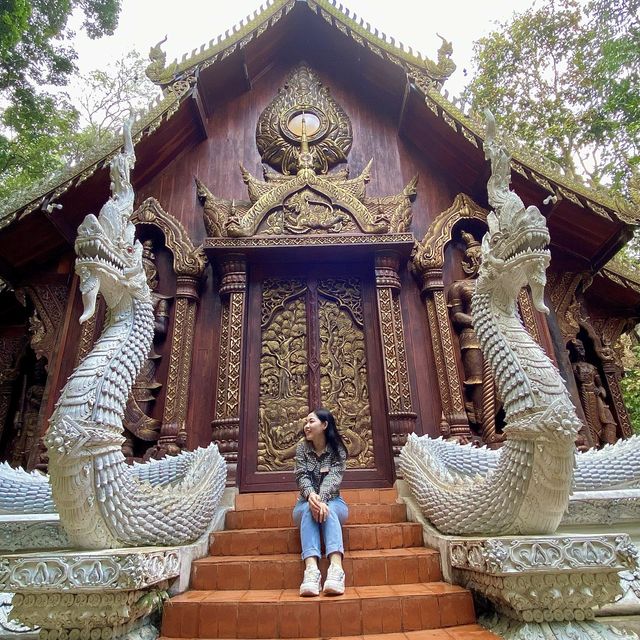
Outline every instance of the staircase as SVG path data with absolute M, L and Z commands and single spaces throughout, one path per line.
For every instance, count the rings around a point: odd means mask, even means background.
M 298 593 L 303 571 L 298 529 L 293 526 L 291 514 L 297 493 L 240 494 L 236 498 L 236 510 L 227 514 L 225 530 L 214 534 L 209 557 L 193 562 L 190 590 L 172 599 L 165 605 L 162 628 L 163 638 L 323 638 L 395 640 L 496 640 L 496 636 L 476 625 L 471 593 L 442 581 L 438 552 L 423 547 L 421 525 L 407 522 L 404 504 L 398 503 L 395 489 L 358 489 L 341 492 L 350 509 L 349 522 L 344 526 L 346 590 L 344 595 L 301 598 Z M 325 576 L 327 565 L 323 559 L 320 569 Z

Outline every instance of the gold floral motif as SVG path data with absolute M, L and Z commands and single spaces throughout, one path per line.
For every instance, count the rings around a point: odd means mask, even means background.
M 295 173 L 298 169 L 300 152 L 300 136 L 289 127 L 292 119 L 301 114 L 305 114 L 317 121 L 317 127 L 309 134 L 309 150 L 313 158 L 313 167 L 317 172 L 326 173 L 330 167 L 346 161 L 352 142 L 352 133 L 350 120 L 338 103 L 331 97 L 327 88 L 322 85 L 313 71 L 305 65 L 299 65 L 289 77 L 275 99 L 266 108 L 259 117 L 256 130 L 256 142 L 263 161 L 285 174 Z
M 260 364 L 260 393 L 258 423 L 258 471 L 293 469 L 295 449 L 300 439 L 302 421 L 308 410 L 307 339 L 305 294 L 306 287 L 296 280 L 265 280 L 263 286 L 261 351 Z
M 447 416 L 453 412 L 453 409 L 449 387 L 447 381 L 447 375 L 445 361 L 442 346 L 440 340 L 439 333 L 436 329 L 438 320 L 434 298 L 430 296 L 426 300 L 428 323 L 432 329 L 430 332 L 436 369 L 436 376 L 438 383 L 443 412 Z
M 373 443 L 367 374 L 366 352 L 364 334 L 361 322 L 361 291 L 357 279 L 330 278 L 318 282 L 320 338 L 320 387 L 322 403 L 332 408 L 346 443 L 349 453 L 348 468 L 374 468 Z

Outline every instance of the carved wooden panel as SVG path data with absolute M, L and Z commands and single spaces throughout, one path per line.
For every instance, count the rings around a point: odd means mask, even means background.
M 302 279 L 266 279 L 262 285 L 259 414 L 258 421 L 258 472 L 293 469 L 295 449 L 301 437 L 301 423 L 311 407 L 315 406 L 314 397 L 333 411 L 349 452 L 348 468 L 373 468 L 374 460 L 367 376 L 367 363 L 361 290 L 359 278 L 325 278 L 309 285 Z M 318 366 L 309 366 L 316 359 Z

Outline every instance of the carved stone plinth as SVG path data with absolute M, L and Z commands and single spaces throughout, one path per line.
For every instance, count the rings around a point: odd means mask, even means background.
M 48 549 L 63 548 L 69 545 L 67 536 L 60 522 L 58 514 L 53 513 L 46 514 L 0 515 L 0 552 L 12 552 L 20 550 Z
M 423 516 L 405 481 L 397 481 L 398 492 L 407 505 L 408 518 L 422 525 L 425 544 L 436 547 L 440 552 L 444 580 L 472 589 L 478 612 L 484 612 L 479 621 L 501 637 L 511 640 L 606 640 L 637 639 L 636 634 L 623 632 L 595 620 L 600 608 L 617 600 L 625 590 L 620 575 L 638 571 L 638 550 L 627 534 L 581 534 L 569 533 L 545 536 L 506 536 L 466 537 L 442 535 Z
M 125 549 L 100 552 L 80 552 L 72 551 L 0 556 L 0 590 L 14 593 L 10 618 L 30 628 L 39 627 L 41 640 L 72 638 L 98 640 L 115 638 L 141 626 L 144 618 L 153 612 L 161 602 L 171 580 L 181 573 L 181 548 L 165 548 L 161 549 Z

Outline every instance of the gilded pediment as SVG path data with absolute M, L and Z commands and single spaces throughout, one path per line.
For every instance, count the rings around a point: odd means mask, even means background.
M 264 179 L 257 178 L 240 164 L 240 169 L 248 194 L 248 200 L 226 200 L 215 195 L 196 177 L 197 195 L 204 209 L 205 226 L 210 237 L 228 237 L 243 238 L 259 235 L 370 234 L 400 233 L 408 230 L 411 222 L 411 203 L 416 193 L 417 176 L 397 195 L 373 198 L 367 198 L 366 187 L 371 179 L 372 159 L 357 177 L 350 179 L 348 166 L 328 172 L 335 165 L 346 161 L 352 142 L 350 120 L 310 68 L 303 64 L 294 70 L 276 96 L 259 117 L 256 132 L 256 143 L 264 164 Z
M 400 233 L 408 230 L 411 222 L 411 203 L 416 194 L 417 176 L 412 179 L 399 194 L 384 197 L 368 198 L 366 194 L 366 184 L 369 180 L 371 161 L 357 178 L 338 178 L 328 175 L 316 175 L 312 169 L 300 170 L 296 176 L 281 176 L 272 181 L 260 180 L 241 168 L 249 196 L 249 200 L 229 200 L 215 196 L 201 181 L 196 178 L 197 195 L 203 207 L 205 226 L 210 237 L 245 237 L 257 235 L 275 235 L 329 233 Z

